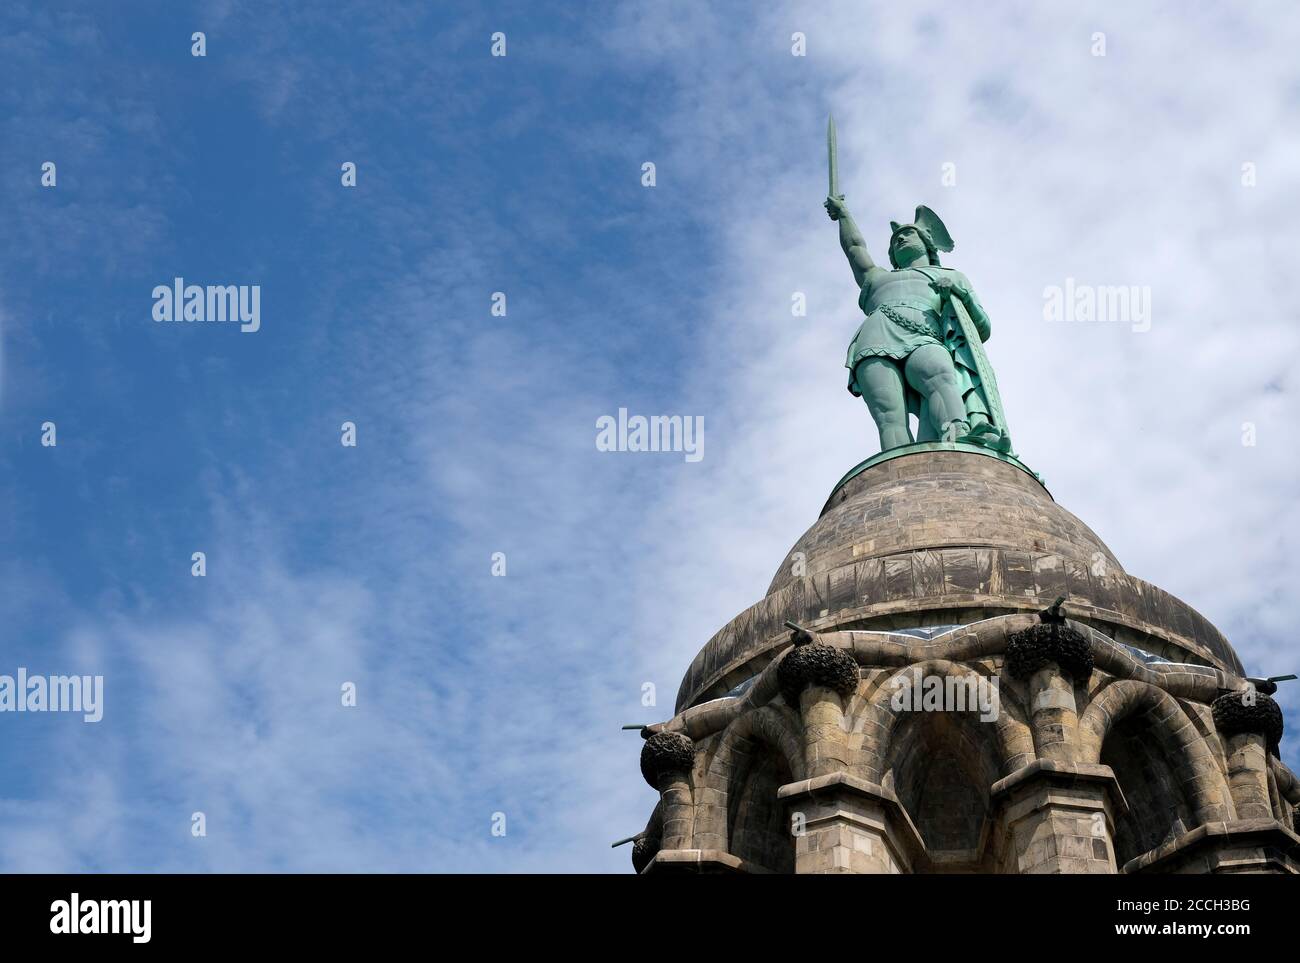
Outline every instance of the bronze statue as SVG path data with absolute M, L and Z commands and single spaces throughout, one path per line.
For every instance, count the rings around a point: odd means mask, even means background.
M 828 126 L 830 190 L 825 206 L 830 217 L 839 223 L 840 241 L 861 291 L 858 301 L 865 317 L 848 349 L 849 391 L 864 398 L 879 430 L 882 451 L 919 441 L 939 441 L 975 444 L 1010 455 L 1011 446 L 993 372 L 981 345 L 990 336 L 991 324 L 964 274 L 939 264 L 939 252 L 951 251 L 954 245 L 942 220 L 926 206 L 918 206 L 912 224 L 893 223 L 888 252 L 892 270 L 877 266 L 870 257 L 861 234 L 839 193 L 834 119 Z M 908 419 L 909 413 L 918 416 L 917 438 L 913 439 Z

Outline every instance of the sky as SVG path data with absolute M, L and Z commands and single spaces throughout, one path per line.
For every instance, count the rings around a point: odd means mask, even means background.
M 1300 670 L 1290 612 L 1296 583 L 1299 310 L 1287 262 L 1300 243 L 1300 22 L 1285 3 L 980 4 L 506 3 L 19 3 L 0 7 L 0 507 L 0 673 L 103 674 L 104 719 L 94 724 L 68 713 L 0 713 L 0 871 L 629 871 L 628 852 L 608 844 L 642 829 L 657 797 L 638 774 L 639 738 L 619 726 L 668 719 L 682 672 L 712 633 L 757 600 L 842 473 L 878 449 L 867 407 L 845 391 L 844 351 L 858 323 L 855 286 L 824 210 L 826 114 L 837 118 L 842 189 L 874 255 L 883 262 L 889 226 L 923 202 L 941 214 L 994 329 L 988 345 L 1019 454 L 1133 573 L 1177 595 L 1217 624 L 1256 676 Z M 258 285 L 261 327 L 154 321 L 152 291 L 178 277 L 198 285 Z M 704 418 L 705 455 L 598 451 L 596 420 L 619 411 Z M 1045 318 L 1045 292 L 1069 284 L 1145 291 L 1147 317 L 1063 321 Z M 1300 683 L 1278 693 L 1293 732 L 1300 726 Z

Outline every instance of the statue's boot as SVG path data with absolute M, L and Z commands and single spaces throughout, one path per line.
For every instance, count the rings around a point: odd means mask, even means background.
M 945 424 L 942 429 L 941 440 L 945 442 L 955 442 L 963 440 L 964 437 L 970 435 L 970 426 L 968 422 L 964 420 L 954 420 Z
M 1004 432 L 989 422 L 984 422 L 977 425 L 973 429 L 956 440 L 965 443 L 978 445 L 1005 453 L 1011 453 L 1011 442 Z

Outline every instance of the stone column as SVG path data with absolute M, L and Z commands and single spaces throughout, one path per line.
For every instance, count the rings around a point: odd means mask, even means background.
M 1283 718 L 1279 705 L 1267 695 L 1250 688 L 1222 695 L 1212 703 L 1212 713 L 1216 728 L 1223 742 L 1228 768 L 1228 782 L 1238 820 L 1274 819 L 1268 786 L 1268 755 L 1270 751 L 1276 752 L 1283 728 Z
M 777 797 L 785 801 L 795 839 L 796 873 L 887 873 L 910 872 L 915 854 L 924 848 L 910 819 L 891 792 L 849 775 L 850 760 L 843 704 L 857 688 L 859 668 L 851 656 L 836 647 L 815 641 L 806 633 L 794 633 L 795 648 L 778 665 L 778 684 L 786 703 L 800 710 L 807 778 L 780 789 Z
M 1085 635 L 1067 625 L 1058 605 L 1039 614 L 1043 621 L 1010 636 L 1004 663 L 1009 675 L 1027 683 L 1031 725 L 1038 760 L 994 784 L 991 796 L 1001 815 L 1006 841 L 1001 867 L 1004 872 L 1061 874 L 1072 873 L 1115 874 L 1117 870 L 1113 841 L 1116 814 L 1127 808 L 1113 772 L 1106 766 L 1081 763 L 1075 683 L 1088 680 L 1095 664 Z
M 1011 677 L 1026 681 L 1035 747 L 1039 758 L 1070 764 L 1079 762 L 1078 714 L 1073 683 L 1088 680 L 1093 668 L 1093 657 L 1086 639 L 1081 633 L 1065 624 L 1062 616 L 1059 621 L 1046 621 L 1011 635 L 1006 653 L 1005 666 Z M 1044 612 L 1044 618 L 1058 618 Z
M 669 874 L 756 873 L 765 870 L 720 850 L 693 848 L 695 807 L 691 782 L 695 749 L 693 741 L 682 733 L 663 730 L 648 735 L 641 754 L 642 776 L 661 793 L 662 828 L 658 840 L 648 835 L 636 843 L 633 853 L 634 866 L 640 873 L 660 875 Z
M 649 735 L 644 744 L 641 755 L 641 770 L 648 783 L 661 793 L 663 819 L 660 850 L 687 849 L 691 840 L 693 816 L 693 801 L 690 780 L 690 775 L 694 762 L 694 742 L 682 733 L 667 731 L 660 731 Z
M 778 668 L 778 684 L 785 701 L 800 712 L 807 774 L 814 777 L 847 770 L 849 757 L 842 702 L 854 693 L 858 682 L 858 668 L 853 658 L 842 650 L 824 643 L 810 641 L 812 637 L 806 633 L 795 633 L 795 646 L 782 660 Z
M 1078 717 L 1073 684 L 1055 662 L 1050 662 L 1030 676 L 1028 682 L 1030 712 L 1037 753 L 1040 757 L 1065 762 L 1074 762 Z

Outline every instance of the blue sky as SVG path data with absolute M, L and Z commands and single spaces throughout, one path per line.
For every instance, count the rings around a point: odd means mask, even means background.
M 1283 267 L 1297 246 L 1298 28 L 1282 7 L 1095 6 L 797 5 L 277 4 L 8 4 L 0 15 L 0 499 L 5 671 L 103 673 L 106 719 L 93 726 L 59 714 L 0 718 L 0 870 L 627 870 L 627 853 L 607 843 L 641 829 L 655 799 L 637 772 L 638 740 L 618 725 L 667 718 L 680 674 L 709 635 L 756 599 L 839 475 L 877 449 L 866 407 L 844 392 L 843 350 L 856 325 L 855 290 L 824 211 L 824 121 L 836 112 L 845 192 L 874 252 L 919 202 L 939 210 L 995 328 L 989 347 L 1021 454 L 1134 572 L 1188 601 L 1226 632 L 1253 673 L 1297 669 L 1288 608 L 1296 581 L 1296 307 Z M 153 323 L 150 292 L 179 274 L 194 283 L 261 285 L 262 330 Z M 706 458 L 597 452 L 594 421 L 619 409 L 705 417 Z M 1042 289 L 1066 280 L 1152 289 L 1152 329 L 1043 321 Z M 358 684 L 358 708 L 339 707 L 341 682 Z M 208 576 L 190 577 L 191 552 L 207 552 Z M 58 187 L 40 187 L 42 162 L 57 163 Z M 39 445 L 43 421 L 58 424 L 58 447 Z M 357 424 L 357 448 L 339 445 L 341 422 Z M 508 56 L 489 56 L 492 32 L 506 32 Z M 190 56 L 192 31 L 207 33 L 207 57 Z M 808 295 L 808 317 L 790 316 L 792 292 Z M 190 836 L 191 812 L 207 814 L 208 836 Z M 659 708 L 640 706 L 644 682 L 658 686 Z M 808 56 L 790 56 L 792 32 L 807 34 Z M 490 315 L 492 292 L 507 293 L 507 317 Z M 491 553 L 506 553 L 508 576 L 491 577 Z M 342 162 L 357 164 L 357 187 L 340 185 Z M 641 186 L 643 162 L 657 164 L 657 187 Z M 1094 32 L 1106 32 L 1107 56 L 1091 56 Z M 496 811 L 507 814 L 507 836 L 489 833 Z M 1300 700 L 1283 691 L 1292 730 Z

